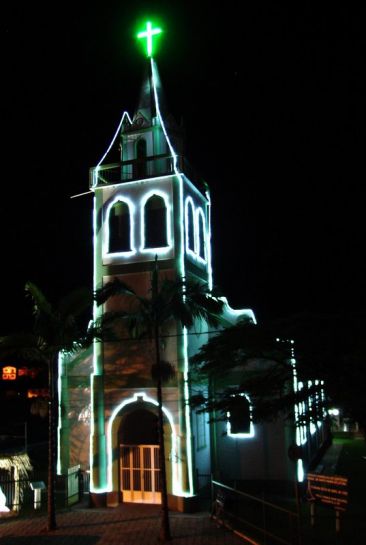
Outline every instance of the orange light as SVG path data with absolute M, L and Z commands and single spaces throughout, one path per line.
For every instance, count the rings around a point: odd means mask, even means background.
M 3 368 L 2 377 L 3 380 L 16 380 L 16 368 L 12 366 L 7 366 Z
M 43 388 L 39 389 L 29 389 L 27 392 L 27 398 L 35 398 L 40 397 L 44 398 L 48 397 L 48 389 L 46 388 Z

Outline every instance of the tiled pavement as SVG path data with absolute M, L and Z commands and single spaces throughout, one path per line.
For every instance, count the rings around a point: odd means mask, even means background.
M 113 509 L 94 509 L 79 507 L 57 514 L 58 529 L 48 534 L 46 530 L 46 516 L 40 516 L 0 521 L 0 545 L 148 545 L 158 543 L 160 524 L 160 506 L 148 505 L 125 504 Z M 170 513 L 172 539 L 169 543 L 173 545 L 242 545 L 244 541 L 229 531 L 217 526 L 210 519 L 207 513 L 188 514 Z

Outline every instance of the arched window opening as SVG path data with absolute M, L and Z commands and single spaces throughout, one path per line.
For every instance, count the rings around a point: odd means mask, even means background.
M 188 201 L 187 204 L 187 213 L 186 217 L 187 225 L 187 248 L 193 252 L 195 251 L 195 243 L 194 239 L 195 235 L 194 216 L 192 201 Z
M 152 195 L 146 203 L 144 212 L 145 216 L 145 248 L 158 248 L 168 246 L 167 237 L 167 211 L 164 199 L 157 195 Z
M 134 168 L 133 172 L 134 178 L 142 178 L 146 176 L 147 170 L 147 165 L 146 161 L 147 153 L 147 147 L 145 138 L 141 138 L 137 141 L 136 148 L 136 159 L 134 163 Z
M 230 425 L 230 434 L 249 434 L 251 430 L 251 409 L 249 399 L 245 396 L 234 396 L 230 402 L 230 410 L 228 414 L 228 418 Z
M 197 225 L 198 233 L 198 254 L 200 258 L 205 259 L 205 233 L 204 222 L 204 218 L 202 213 L 198 213 L 198 227 Z
M 129 207 L 125 202 L 117 201 L 111 208 L 109 216 L 109 253 L 117 253 L 131 251 L 130 228 L 130 218 Z

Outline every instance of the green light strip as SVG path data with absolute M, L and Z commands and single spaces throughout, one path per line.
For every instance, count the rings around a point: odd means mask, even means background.
M 60 438 L 60 434 L 62 425 L 61 412 L 61 402 L 62 404 L 61 397 L 62 394 L 61 389 L 61 377 L 63 369 L 62 360 L 62 355 L 60 351 L 58 354 L 58 381 L 57 379 L 58 387 L 58 415 L 57 438 L 57 470 L 56 468 L 57 475 L 62 475 L 61 468 L 61 455 Z

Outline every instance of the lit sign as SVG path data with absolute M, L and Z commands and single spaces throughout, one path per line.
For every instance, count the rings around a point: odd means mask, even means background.
M 5 380 L 16 380 L 16 367 L 11 366 L 7 366 L 3 368 L 2 375 L 2 379 Z
M 308 480 L 308 492 L 310 496 L 309 500 L 319 500 L 324 504 L 332 506 L 337 510 L 345 511 L 348 501 L 348 490 L 347 492 L 348 479 L 344 477 L 335 475 L 330 476 L 326 475 L 309 473 L 307 476 Z

